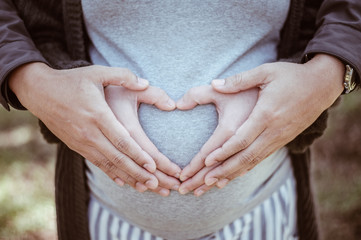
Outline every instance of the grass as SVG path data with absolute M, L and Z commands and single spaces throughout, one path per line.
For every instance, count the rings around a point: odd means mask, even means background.
M 55 157 L 55 146 L 47 145 L 42 138 L 38 129 L 37 120 L 26 111 L 13 111 L 9 113 L 0 108 L 0 240 L 11 240 L 20 239 L 29 240 L 56 239 L 56 231 L 54 201 L 54 189 L 53 185 Z M 329 126 L 324 136 L 313 145 L 313 175 L 315 192 L 320 215 L 320 226 L 324 239 L 331 240 L 354 240 L 361 239 L 361 121 L 361 92 L 346 96 L 340 105 L 331 111 Z

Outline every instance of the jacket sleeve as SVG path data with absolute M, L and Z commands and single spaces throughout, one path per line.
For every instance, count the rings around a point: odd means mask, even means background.
M 37 50 L 26 29 L 22 20 L 18 15 L 18 13 L 12 1 L 8 0 L 0 0 L 0 85 L 1 87 L 0 102 L 5 108 L 9 110 L 9 102 L 14 108 L 24 109 L 15 96 L 10 90 L 8 86 L 7 79 L 12 70 L 26 63 L 33 62 L 42 62 L 46 63 L 46 61 L 39 51 Z
M 301 33 L 299 38 L 306 43 L 303 52 L 300 56 L 303 62 L 306 60 L 306 54 L 310 57 L 317 53 L 325 53 L 336 57 L 345 63 L 350 64 L 356 71 L 356 80 L 360 88 L 361 64 L 361 0 L 324 0 L 320 6 L 316 16 L 315 24 L 311 23 L 312 18 L 307 16 L 310 10 L 306 11 L 301 28 Z M 322 135 L 327 126 L 328 111 L 326 109 L 314 123 L 287 145 L 291 153 L 300 153 L 306 151 L 308 147 L 312 144 L 314 140 Z M 311 5 L 317 1 L 305 1 Z M 307 28 L 302 28 L 302 26 L 307 26 Z M 337 105 L 338 101 L 333 104 Z
M 34 50 L 38 49 L 40 53 L 37 52 L 42 59 L 51 67 L 55 69 L 67 69 L 91 65 L 85 60 L 85 56 L 78 57 L 71 56 L 66 41 L 66 36 L 64 28 L 62 2 L 57 0 L 40 0 L 36 1 L 22 0 L 0 0 L 0 1 L 7 1 L 13 18 L 18 20 L 22 19 L 22 29 L 26 29 L 28 35 L 26 35 L 28 41 L 32 43 Z M 46 127 L 40 120 L 39 122 L 41 131 L 48 142 L 60 142 Z M 21 108 L 21 104 L 17 101 L 13 101 L 19 103 L 14 107 Z M 19 30 L 14 32 L 19 35 Z M 8 89 L 6 85 L 4 85 L 4 89 Z M 17 99 L 13 93 L 13 99 Z M 13 50 L 9 53 L 13 54 Z M 30 51 L 23 51 L 27 53 Z
M 356 71 L 356 81 L 360 87 L 361 65 L 361 0 L 325 0 L 321 6 L 317 16 L 316 23 L 317 31 L 307 46 L 304 52 L 304 57 L 306 54 L 311 56 L 317 53 L 326 53 L 334 56 L 346 63 L 351 65 Z

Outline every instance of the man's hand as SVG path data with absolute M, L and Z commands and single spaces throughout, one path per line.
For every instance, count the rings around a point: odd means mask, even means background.
M 163 196 L 169 195 L 169 189 L 178 190 L 180 183 L 178 180 L 181 170 L 179 166 L 172 162 L 165 156 L 159 152 L 155 145 L 152 143 L 143 130 L 138 119 L 138 107 L 140 103 L 152 104 L 161 110 L 170 111 L 175 109 L 175 103 L 164 91 L 158 88 L 150 86 L 145 90 L 141 91 L 135 91 L 129 90 L 123 87 L 115 86 L 109 86 L 105 88 L 105 96 L 108 104 L 119 121 L 128 131 L 130 135 L 140 146 L 146 152 L 153 158 L 157 165 L 157 169 L 154 174 L 158 178 L 159 186 L 157 189 L 153 190 Z M 126 182 L 140 191 L 145 190 L 144 186 L 135 186 L 136 181 L 130 177 L 125 179 Z
M 158 189 L 158 180 L 154 174 L 156 170 L 156 163 L 149 154 L 144 151 L 130 135 L 126 128 L 118 121 L 106 102 L 104 96 L 104 86 L 115 85 L 134 90 L 144 90 L 149 86 L 147 81 L 136 77 L 133 73 L 126 69 L 97 66 L 84 67 L 68 70 L 55 70 L 42 63 L 30 63 L 16 69 L 11 75 L 9 81 L 10 87 L 24 106 L 37 117 L 60 139 L 70 148 L 82 155 L 105 172 L 108 176 L 121 185 L 128 176 L 132 177 L 142 188 Z
M 247 120 L 217 149 L 208 155 L 205 160 L 205 166 L 214 168 L 207 173 L 204 179 L 207 186 L 217 185 L 223 186 L 236 177 L 244 174 L 268 156 L 292 140 L 314 122 L 323 111 L 332 105 L 343 90 L 343 83 L 344 65 L 336 58 L 319 54 L 306 64 L 276 63 L 265 64 L 251 70 L 223 80 L 214 80 L 212 84 L 213 88 L 220 93 L 231 94 L 240 93 L 245 90 L 257 87 L 259 88 L 259 95 L 256 105 Z
M 179 190 L 183 194 L 194 190 L 195 195 L 199 196 L 211 188 L 211 187 L 204 184 L 204 176 L 216 166 L 206 167 L 205 168 L 204 161 L 208 155 L 216 149 L 222 146 L 223 143 L 229 139 L 248 117 L 256 103 L 258 91 L 257 88 L 251 89 L 246 91 L 233 94 L 225 94 L 217 92 L 209 85 L 192 88 L 177 102 L 177 108 L 183 110 L 188 110 L 193 108 L 198 104 L 203 104 L 214 103 L 218 113 L 218 125 L 214 132 L 207 142 L 202 147 L 200 151 L 184 169 L 181 174 L 181 179 L 183 182 Z

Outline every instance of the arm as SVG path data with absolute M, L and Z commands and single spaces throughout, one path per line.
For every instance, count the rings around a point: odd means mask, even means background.
M 36 46 L 47 60 L 50 66 L 38 62 L 25 64 L 15 69 L 9 77 L 9 86 L 24 107 L 36 116 L 60 139 L 69 147 L 88 159 L 103 170 L 110 177 L 122 186 L 122 182 L 129 183 L 123 177 L 125 172 L 146 188 L 155 189 L 158 185 L 158 180 L 154 175 L 156 164 L 153 158 L 136 143 L 127 130 L 116 118 L 104 98 L 104 87 L 112 84 L 139 91 L 148 88 L 148 82 L 137 77 L 127 69 L 91 66 L 85 56 L 69 51 L 65 41 L 66 36 L 62 20 L 62 5 L 55 1 L 15 1 L 18 13 L 23 19 Z M 167 163 L 158 161 L 157 167 L 170 169 L 169 175 L 175 175 L 179 172 L 178 168 Z M 85 42 L 82 46 L 85 50 Z M 86 41 L 81 37 L 81 41 Z
M 277 63 L 268 64 L 244 73 L 228 78 L 223 81 L 214 81 L 213 86 L 215 90 L 226 94 L 240 92 L 257 86 L 260 90 L 258 101 L 249 118 L 234 134 L 228 141 L 214 143 L 213 147 L 214 151 L 203 155 L 193 160 L 191 164 L 184 169 L 180 179 L 185 180 L 203 172 L 198 181 L 191 179 L 182 184 L 181 189 L 201 191 L 205 190 L 217 183 L 222 187 L 230 180 L 246 172 L 278 148 L 287 144 L 291 152 L 302 152 L 312 143 L 315 138 L 320 136 L 325 128 L 327 114 L 326 109 L 331 106 L 344 89 L 342 85 L 344 70 L 343 61 L 353 66 L 360 77 L 361 56 L 349 54 L 360 48 L 361 36 L 361 2 L 351 1 L 332 1 L 326 0 L 322 6 L 318 16 L 318 31 L 310 42 L 312 34 L 313 24 L 306 15 L 307 11 L 301 25 L 303 27 L 297 38 L 299 43 L 296 47 L 289 47 L 287 51 L 280 51 L 280 57 L 300 56 L 299 51 L 313 54 L 322 53 L 327 53 L 327 55 L 319 54 L 307 64 Z M 200 169 L 205 166 L 209 169 L 208 174 Z M 315 46 L 319 46 L 317 51 L 311 51 Z M 309 42 L 306 50 L 302 50 L 307 42 Z M 202 185 L 205 181 L 209 187 Z M 287 44 L 287 40 L 280 43 Z M 287 26 L 284 32 L 288 31 Z
M 314 36 L 308 44 L 304 52 L 304 56 L 307 55 L 311 56 L 318 53 L 325 53 L 333 56 L 346 63 L 351 65 L 357 71 L 356 81 L 360 87 L 361 65 L 361 39 L 361 2 L 357 0 L 325 0 L 318 13 L 316 22 L 317 30 Z
M 0 78 L 1 92 L 0 101 L 3 106 L 9 110 L 8 102 L 15 108 L 23 109 L 22 105 L 18 102 L 16 97 L 10 90 L 8 86 L 8 77 L 11 72 L 18 67 L 24 64 L 32 62 L 42 62 L 46 63 L 46 61 L 39 51 L 37 50 L 26 29 L 23 22 L 19 17 L 15 7 L 11 0 L 1 0 L 0 4 Z

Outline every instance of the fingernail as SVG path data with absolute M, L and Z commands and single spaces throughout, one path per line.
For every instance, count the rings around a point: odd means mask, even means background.
M 181 98 L 181 99 L 177 101 L 176 105 L 178 106 L 176 107 L 182 107 L 184 100 L 183 102 L 183 98 Z
M 180 175 L 180 179 L 182 182 L 187 180 L 188 178 L 188 177 L 184 175 Z
M 169 195 L 169 190 L 165 189 L 162 189 L 159 191 L 160 195 L 165 197 Z
M 172 188 L 172 190 L 178 191 L 180 186 L 181 185 L 174 185 Z
M 209 186 L 210 186 L 214 184 L 219 180 L 215 178 L 209 178 L 205 180 L 206 185 Z
M 204 190 L 196 190 L 194 193 L 197 197 L 202 196 L 200 195 L 204 194 Z
M 152 173 L 154 173 L 156 169 L 155 165 L 151 164 L 147 164 L 149 163 L 143 165 L 143 167 L 147 170 Z
M 174 108 L 175 106 L 175 104 L 173 100 L 169 99 L 167 103 L 169 107 Z
M 144 86 L 145 86 L 149 85 L 149 81 L 145 79 L 137 77 L 138 84 Z
M 223 188 L 228 184 L 229 180 L 227 179 L 223 179 L 217 182 L 217 187 L 219 188 Z
M 152 189 L 156 189 L 158 186 L 157 182 L 154 180 L 148 180 L 145 184 L 148 188 Z
M 225 84 L 225 79 L 216 79 L 212 81 L 212 84 L 215 86 L 221 86 Z
M 143 184 L 139 182 L 137 182 L 135 186 L 136 186 L 136 190 L 142 193 L 143 192 L 144 192 L 149 189 Z
M 116 184 L 118 184 L 120 186 L 124 186 L 125 182 L 124 184 L 124 180 L 123 182 L 120 178 L 115 178 L 115 180 L 114 180 Z
M 184 188 L 179 188 L 179 193 L 183 195 L 188 193 L 190 191 L 188 189 Z
M 213 165 L 214 165 L 215 162 L 212 160 L 207 159 L 205 160 L 205 164 L 208 168 L 209 167 Z

